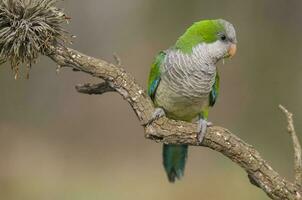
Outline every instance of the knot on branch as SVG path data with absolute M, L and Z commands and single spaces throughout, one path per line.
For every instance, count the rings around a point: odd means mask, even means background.
M 116 90 L 107 82 L 101 82 L 103 83 L 95 84 L 86 83 L 84 84 L 79 84 L 75 86 L 76 90 L 80 93 L 92 95 L 93 94 L 97 94 L 99 95 L 108 92 L 112 92 Z
M 64 13 L 55 7 L 56 0 L 1 0 L 0 5 L 0 59 L 1 63 L 9 61 L 16 80 L 18 77 L 20 64 L 25 64 L 27 67 L 27 78 L 32 63 L 34 63 L 40 53 L 44 55 L 49 52 L 50 46 L 55 44 L 60 41 L 65 44 L 67 32 L 60 26 L 68 19 Z

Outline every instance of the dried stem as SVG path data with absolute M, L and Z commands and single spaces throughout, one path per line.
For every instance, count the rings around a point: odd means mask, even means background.
M 0 0 L 0 60 L 10 62 L 12 70 L 13 70 L 15 79 L 19 77 L 20 66 L 26 66 L 26 76 L 28 78 L 31 64 L 34 63 L 40 54 L 47 55 L 49 47 L 59 42 L 64 44 L 67 40 L 67 32 L 61 27 L 65 23 L 67 19 L 65 14 L 60 10 L 55 7 L 57 0 Z
M 280 110 L 284 113 L 287 119 L 288 126 L 287 127 L 288 133 L 291 135 L 293 143 L 294 151 L 294 162 L 295 180 L 295 184 L 302 186 L 302 167 L 301 150 L 301 146 L 295 130 L 293 120 L 293 114 L 287 110 L 284 106 L 280 105 L 279 106 Z

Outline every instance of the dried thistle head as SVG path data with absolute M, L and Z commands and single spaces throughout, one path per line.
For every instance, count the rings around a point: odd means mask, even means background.
M 10 63 L 16 79 L 18 76 L 19 67 L 22 63 L 27 66 L 27 76 L 32 63 L 35 62 L 40 53 L 44 55 L 48 53 L 51 46 L 60 43 L 64 43 L 66 38 L 66 31 L 62 28 L 62 24 L 66 22 L 67 18 L 64 13 L 55 7 L 57 0 L 0 0 L 0 62 L 3 63 L 7 61 Z

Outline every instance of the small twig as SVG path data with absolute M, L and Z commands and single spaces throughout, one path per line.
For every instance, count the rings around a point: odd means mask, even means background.
M 79 84 L 75 87 L 77 91 L 81 93 L 86 94 L 92 95 L 93 94 L 97 94 L 99 95 L 107 92 L 111 92 L 115 91 L 115 89 L 111 87 L 109 83 L 105 82 L 101 82 L 103 83 L 95 84 L 86 83 L 84 84 Z
M 301 146 L 295 130 L 293 120 L 293 114 L 287 110 L 284 106 L 280 105 L 279 106 L 279 107 L 283 113 L 284 113 L 287 118 L 287 122 L 288 124 L 287 129 L 292 138 L 294 149 L 294 158 L 295 156 L 294 162 L 295 180 L 295 184 L 302 186 L 302 169 L 301 150 Z
M 118 67 L 122 67 L 122 63 L 121 59 L 116 52 L 115 54 L 114 52 L 113 56 L 116 62 L 116 64 Z

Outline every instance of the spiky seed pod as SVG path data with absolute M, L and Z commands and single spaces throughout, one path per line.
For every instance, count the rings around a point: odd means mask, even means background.
M 13 71 L 16 79 L 18 76 L 19 66 L 22 64 L 26 66 L 28 73 L 31 66 L 41 53 L 44 55 L 48 53 L 51 46 L 59 43 L 63 44 L 66 40 L 66 31 L 62 28 L 62 24 L 66 22 L 67 18 L 62 11 L 55 7 L 57 0 L 0 0 L 0 62 L 3 63 L 7 61 L 10 62 Z

